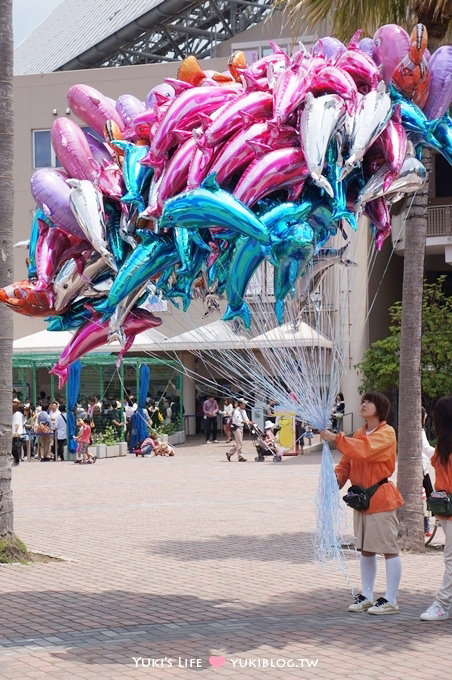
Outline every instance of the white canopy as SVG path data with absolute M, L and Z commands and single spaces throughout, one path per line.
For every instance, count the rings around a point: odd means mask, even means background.
M 289 347 L 306 346 L 326 348 L 332 348 L 332 343 L 327 337 L 320 333 L 304 322 L 300 322 L 296 329 L 292 324 L 288 323 L 276 327 L 250 340 L 249 347 L 255 349 L 273 347 Z
M 13 354 L 19 354 L 32 352 L 53 354 L 61 351 L 65 348 L 72 338 L 74 333 L 67 331 L 50 331 L 45 330 L 17 339 L 13 343 Z M 163 344 L 167 337 L 155 329 L 151 329 L 137 335 L 133 346 L 133 350 L 138 351 L 143 351 L 154 350 Z M 119 352 L 121 348 L 119 342 L 115 341 L 109 344 L 105 344 L 96 348 L 95 352 Z
M 326 348 L 331 348 L 332 344 L 330 340 L 302 321 L 296 329 L 289 323 L 274 328 L 260 335 L 253 338 L 243 332 L 235 333 L 230 324 L 220 320 L 204 325 L 169 338 L 156 329 L 151 329 L 137 335 L 131 351 L 168 352 L 173 351 L 239 349 L 261 349 L 275 347 L 284 347 L 307 346 Z M 68 331 L 54 332 L 44 330 L 15 340 L 13 344 L 13 354 L 32 353 L 45 353 L 52 354 L 62 351 L 73 337 L 73 333 Z M 98 347 L 94 352 L 107 352 L 118 353 L 121 348 L 119 342 L 115 341 Z

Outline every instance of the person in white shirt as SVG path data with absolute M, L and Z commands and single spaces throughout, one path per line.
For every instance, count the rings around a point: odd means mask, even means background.
M 423 487 L 425 494 L 425 498 L 428 499 L 433 491 L 433 485 L 429 474 L 430 466 L 430 460 L 434 453 L 435 449 L 429 442 L 424 428 L 427 420 L 427 413 L 424 407 L 421 407 L 421 420 L 422 424 L 421 431 L 422 453 L 423 483 Z M 430 521 L 429 516 L 424 516 L 424 530 L 426 537 L 431 536 L 430 527 Z
M 64 449 L 67 439 L 67 418 L 65 405 L 61 404 L 59 408 L 55 419 L 52 418 L 52 428 L 54 432 L 56 440 L 57 449 L 54 455 L 54 459 L 64 461 Z
M 24 419 L 21 404 L 16 402 L 14 402 L 12 406 L 12 452 L 14 460 L 13 466 L 19 465 L 23 443 L 24 425 Z
M 250 423 L 245 409 L 247 402 L 242 399 L 238 403 L 234 409 L 232 416 L 232 421 L 231 426 L 234 439 L 234 447 L 225 455 L 230 463 L 232 457 L 236 452 L 239 462 L 246 462 L 246 459 L 242 456 L 243 438 L 243 433 L 244 425 Z

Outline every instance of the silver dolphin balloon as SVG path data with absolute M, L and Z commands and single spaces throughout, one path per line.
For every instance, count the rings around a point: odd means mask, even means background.
M 106 238 L 106 231 L 105 218 L 102 195 L 92 182 L 88 180 L 67 179 L 67 184 L 71 187 L 70 204 L 73 213 L 80 227 L 88 240 L 108 265 L 115 271 L 117 271 L 117 267 L 108 245 Z
M 344 101 L 340 96 L 332 94 L 315 97 L 309 92 L 305 100 L 305 106 L 300 118 L 300 130 L 301 144 L 304 151 L 305 159 L 313 182 L 326 191 L 330 197 L 334 198 L 334 192 L 329 182 L 322 174 L 325 162 L 325 158 L 328 146 L 332 137 L 341 126 L 345 119 L 346 109 Z
M 117 304 L 109 322 L 109 331 L 107 343 L 117 340 L 123 349 L 127 340 L 126 335 L 123 329 L 123 323 L 131 310 L 137 301 L 147 289 L 147 285 L 145 285 L 133 291 Z
M 105 263 L 97 253 L 93 253 L 87 262 L 81 275 L 79 265 L 74 258 L 67 260 L 63 265 L 53 281 L 53 287 L 55 294 L 55 310 L 65 309 L 66 305 L 90 285 L 93 278 L 100 273 L 102 269 L 107 269 Z
M 382 80 L 377 89 L 370 92 L 363 96 L 359 104 L 355 115 L 350 147 L 349 156 L 345 161 L 341 176 L 341 180 L 345 178 L 353 169 L 356 163 L 361 161 L 365 153 L 381 133 L 387 124 L 392 114 L 392 105 L 390 96 L 386 91 L 385 85 Z
M 358 195 L 356 206 L 358 210 L 362 209 L 363 204 L 382 196 L 389 196 L 412 193 L 419 190 L 425 183 L 427 175 L 424 165 L 415 157 L 413 145 L 409 143 L 406 157 L 399 174 L 385 192 L 384 187 L 385 177 L 389 170 L 388 166 L 385 164 L 376 172 L 361 190 Z

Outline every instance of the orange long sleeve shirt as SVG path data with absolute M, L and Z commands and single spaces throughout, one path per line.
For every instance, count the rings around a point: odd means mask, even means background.
M 440 461 L 435 450 L 435 452 L 430 461 L 435 471 L 435 490 L 440 491 L 447 491 L 448 493 L 452 493 L 452 454 L 450 455 L 446 466 L 443 466 Z M 452 520 L 452 517 L 447 517 L 441 516 L 440 519 L 445 519 Z
M 368 488 L 385 478 L 389 478 L 395 470 L 396 456 L 396 438 L 394 429 L 383 420 L 376 429 L 367 436 L 365 426 L 356 431 L 352 437 L 348 437 L 342 432 L 337 435 L 335 442 L 336 448 L 343 454 L 335 470 L 341 489 L 348 479 L 355 485 Z M 391 481 L 380 486 L 370 500 L 369 510 L 361 511 L 365 514 L 370 514 L 392 510 L 403 505 L 404 501 L 398 489 Z

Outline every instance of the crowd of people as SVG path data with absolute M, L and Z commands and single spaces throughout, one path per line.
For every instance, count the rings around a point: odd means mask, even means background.
M 13 392 L 12 409 L 12 447 L 13 465 L 17 466 L 23 460 L 38 459 L 43 462 L 61 460 L 65 460 L 65 448 L 67 444 L 67 418 L 66 405 L 64 399 L 51 399 L 42 391 L 35 405 L 21 400 L 17 394 Z M 76 443 L 76 463 L 94 463 L 97 458 L 87 450 L 93 441 L 99 442 L 108 431 L 119 441 L 125 440 L 130 443 L 132 418 L 138 407 L 133 392 L 127 391 L 123 403 L 117 399 L 109 398 L 100 400 L 98 396 L 93 396 L 77 405 L 73 412 L 77 428 L 74 437 Z M 149 396 L 142 413 L 149 431 L 171 424 L 177 424 L 180 417 L 180 404 L 178 398 L 154 400 Z

